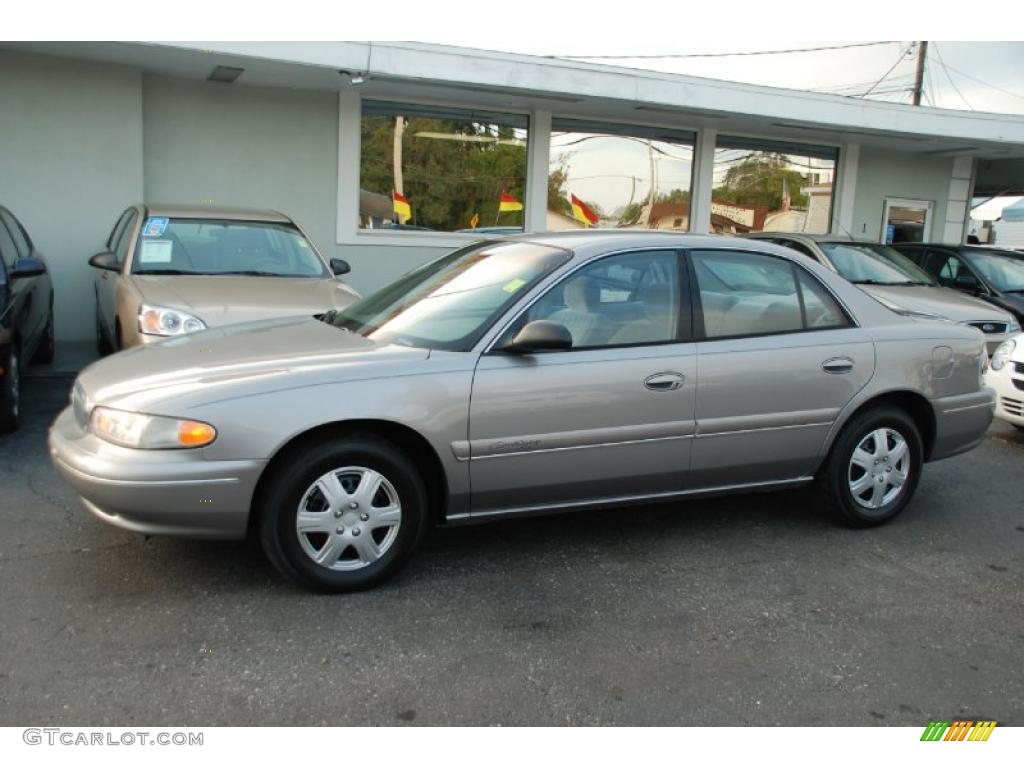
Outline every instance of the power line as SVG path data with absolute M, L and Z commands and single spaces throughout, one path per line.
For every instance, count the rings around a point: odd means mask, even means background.
M 680 54 L 674 54 L 652 55 L 648 54 L 632 55 L 547 55 L 546 58 L 581 59 L 605 59 L 609 60 L 632 59 L 679 59 L 732 57 L 774 55 L 816 52 L 895 44 L 901 41 L 876 41 L 874 42 L 854 43 L 806 48 L 722 53 Z
M 861 97 L 866 97 L 884 80 L 895 70 L 913 48 L 913 43 L 906 47 L 907 48 L 902 49 L 896 61 L 885 74 L 881 77 L 865 92 L 859 95 Z
M 946 70 L 951 70 L 957 74 L 989 88 L 993 88 L 1015 98 L 1024 98 L 1020 93 L 1015 93 L 999 86 L 988 83 L 964 72 L 948 65 L 946 65 Z
M 953 80 L 949 71 L 943 59 L 941 52 L 937 43 L 934 46 L 939 61 L 945 73 L 947 79 L 957 94 L 970 110 L 974 109 L 968 101 L 963 95 Z

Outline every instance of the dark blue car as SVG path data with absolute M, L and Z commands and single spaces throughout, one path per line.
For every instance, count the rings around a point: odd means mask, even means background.
M 35 248 L 31 239 L 18 220 L 4 207 L 0 206 L 0 432 L 10 432 L 18 427 L 20 406 L 20 373 L 28 361 L 51 363 L 54 353 L 53 298 L 52 283 L 44 260 Z

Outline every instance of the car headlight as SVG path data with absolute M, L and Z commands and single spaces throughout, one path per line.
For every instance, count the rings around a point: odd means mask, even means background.
M 199 318 L 185 312 L 171 308 L 149 305 L 141 305 L 138 314 L 138 329 L 140 333 L 161 336 L 173 336 L 187 334 L 206 329 L 205 323 Z
M 1013 334 L 1021 331 L 1021 326 L 1019 322 L 1014 319 L 1008 324 L 1007 329 L 1007 333 Z
M 217 434 L 215 427 L 203 422 L 150 415 L 98 406 L 92 410 L 89 422 L 90 430 L 102 439 L 125 447 L 147 449 L 170 449 L 203 447 L 213 442 Z
M 1009 360 L 1015 349 L 1016 343 L 1014 339 L 1008 339 L 1000 344 L 993 353 L 990 363 L 991 369 L 995 371 L 1001 370 Z

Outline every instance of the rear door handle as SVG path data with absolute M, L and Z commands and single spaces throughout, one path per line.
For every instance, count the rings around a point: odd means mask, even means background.
M 685 381 L 685 376 L 681 373 L 670 371 L 652 374 L 645 379 L 643 383 L 646 388 L 655 391 L 670 391 L 680 389 L 683 385 Z
M 853 360 L 847 357 L 837 357 L 826 360 L 822 364 L 822 368 L 825 372 L 835 374 L 847 373 L 853 370 L 854 364 Z

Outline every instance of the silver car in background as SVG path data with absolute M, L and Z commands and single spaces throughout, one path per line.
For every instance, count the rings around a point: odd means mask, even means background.
M 801 486 L 816 480 L 826 507 L 853 527 L 879 525 L 904 510 L 922 476 L 922 464 L 969 450 L 981 441 L 993 415 L 993 394 L 979 383 L 986 352 L 978 329 L 894 313 L 832 271 L 780 246 L 735 238 L 593 231 L 516 237 L 475 244 L 430 263 L 338 313 L 202 331 L 112 356 L 85 369 L 74 385 L 72 404 L 57 419 L 48 436 L 53 463 L 99 520 L 140 533 L 233 538 L 256 534 L 279 571 L 316 590 L 338 591 L 371 586 L 390 576 L 408 559 L 428 525 L 478 522 L 515 516 Z
M 765 240 L 794 249 L 834 270 L 897 312 L 934 316 L 978 328 L 985 334 L 988 355 L 992 353 L 1003 341 L 1020 331 L 1020 325 L 1010 313 L 987 302 L 939 285 L 934 278 L 897 250 L 885 245 L 829 235 L 813 235 L 775 232 L 749 233 L 743 237 L 761 241 Z
M 102 355 L 135 345 L 150 343 L 212 327 L 269 318 L 315 314 L 346 307 L 360 296 L 337 277 L 350 271 L 348 263 L 340 259 L 325 260 L 295 222 L 280 212 L 207 205 L 197 206 L 140 204 L 127 208 L 116 221 L 103 251 L 90 258 L 89 264 L 98 270 L 95 281 L 97 351 Z

